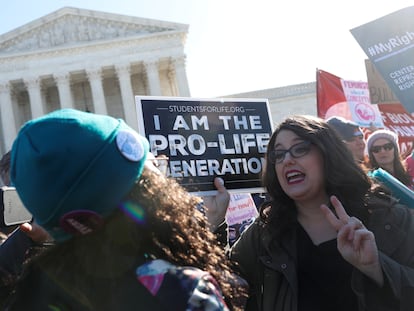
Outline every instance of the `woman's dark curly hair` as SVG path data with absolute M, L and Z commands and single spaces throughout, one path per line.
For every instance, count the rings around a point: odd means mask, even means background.
M 103 297 L 94 297 L 85 293 L 90 292 L 90 283 L 88 279 L 103 275 L 116 276 L 132 267 L 136 267 L 136 258 L 154 258 L 163 259 L 177 265 L 197 267 L 208 272 L 214 276 L 221 288 L 223 296 L 231 309 L 239 310 L 234 301 L 242 301 L 246 295 L 246 290 L 240 286 L 239 280 L 232 272 L 230 263 L 222 247 L 218 243 L 214 234 L 210 232 L 205 216 L 195 208 L 200 199 L 190 194 L 173 179 L 167 178 L 145 167 L 143 174 L 125 199 L 123 205 L 136 210 L 132 213 L 140 214 L 139 221 L 134 220 L 121 208 L 112 214 L 101 229 L 90 234 L 72 239 L 57 245 L 46 251 L 32 262 L 44 270 L 62 285 L 85 306 L 96 309 Z M 102 286 L 108 286 L 103 282 Z
M 371 186 L 371 181 L 359 165 L 355 162 L 351 153 L 333 128 L 331 128 L 324 120 L 312 116 L 300 115 L 295 115 L 287 118 L 277 126 L 269 141 L 266 158 L 269 159 L 269 153 L 273 150 L 276 139 L 280 132 L 286 130 L 291 131 L 304 140 L 309 141 L 320 150 L 323 158 L 325 183 L 327 194 L 337 196 L 344 206 L 348 213 L 355 216 L 361 213 L 364 198 Z M 275 236 L 279 236 L 291 228 L 293 228 L 292 224 L 296 222 L 297 213 L 294 202 L 283 190 L 277 177 L 274 165 L 267 161 L 263 173 L 263 185 L 267 190 L 269 196 L 269 200 L 263 204 L 261 212 L 262 221 L 266 224 L 271 224 L 267 227 Z

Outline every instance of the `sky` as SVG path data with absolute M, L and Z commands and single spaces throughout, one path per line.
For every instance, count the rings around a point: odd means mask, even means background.
M 12 0 L 1 6 L 0 15 L 0 35 L 66 6 L 187 24 L 189 29 L 185 47 L 187 76 L 192 97 L 203 98 L 217 97 L 259 90 L 312 82 L 316 80 L 316 70 L 321 69 L 347 80 L 367 81 L 364 61 L 367 57 L 349 30 L 398 10 L 413 5 L 412 1 L 400 0 L 385 1 L 361 0 L 332 1 L 326 0 L 296 0 L 287 1 L 265 0 L 83 0 Z

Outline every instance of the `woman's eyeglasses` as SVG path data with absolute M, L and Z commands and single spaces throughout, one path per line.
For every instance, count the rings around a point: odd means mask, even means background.
M 394 147 L 393 143 L 387 143 L 383 145 L 374 146 L 371 148 L 371 152 L 376 153 L 378 153 L 382 150 L 380 149 L 384 149 L 386 151 L 392 150 Z
M 283 162 L 287 153 L 288 153 L 294 158 L 299 158 L 305 155 L 310 151 L 311 147 L 311 142 L 309 141 L 304 141 L 290 147 L 289 149 L 278 149 L 270 151 L 269 156 L 269 162 L 273 164 Z

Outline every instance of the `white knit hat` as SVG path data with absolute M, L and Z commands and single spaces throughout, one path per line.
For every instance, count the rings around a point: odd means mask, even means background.
M 394 144 L 394 148 L 397 148 L 398 152 L 399 152 L 398 136 L 393 132 L 389 130 L 383 129 L 379 129 L 381 130 L 377 130 L 371 134 L 369 136 L 367 140 L 367 148 L 368 152 L 370 151 L 372 146 L 375 141 L 381 138 L 387 139 L 388 140 Z

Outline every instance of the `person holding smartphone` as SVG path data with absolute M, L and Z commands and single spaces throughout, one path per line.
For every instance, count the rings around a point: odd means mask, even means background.
M 24 262 L 53 244 L 52 243 L 50 235 L 40 226 L 34 222 L 28 222 L 27 213 L 16 212 L 17 216 L 23 215 L 24 217 L 20 219 L 13 217 L 13 223 L 8 225 L 8 220 L 4 213 L 5 209 L 5 198 L 7 202 L 7 193 L 12 193 L 9 203 L 13 204 L 10 210 L 17 209 L 21 209 L 22 204 L 19 198 L 16 203 L 15 187 L 11 187 L 10 176 L 10 159 L 11 152 L 9 151 L 3 155 L 0 161 L 0 177 L 4 184 L 1 189 L 0 201 L 1 211 L 0 227 L 3 234 L 2 238 L 3 240 L 0 246 L 0 303 L 6 300 L 13 288 L 15 279 L 19 277 L 23 269 Z
M 187 310 L 242 310 L 239 300 L 245 296 L 239 278 L 234 275 L 229 262 L 210 230 L 205 216 L 195 208 L 199 199 L 190 194 L 173 179 L 167 177 L 154 167 L 152 159 L 148 160 L 149 142 L 120 119 L 71 109 L 62 109 L 30 121 L 21 128 L 12 148 L 11 179 L 22 201 L 34 218 L 54 239 L 55 244 L 28 263 L 7 305 L 8 310 L 43 310 L 47 309 L 82 310 Z

